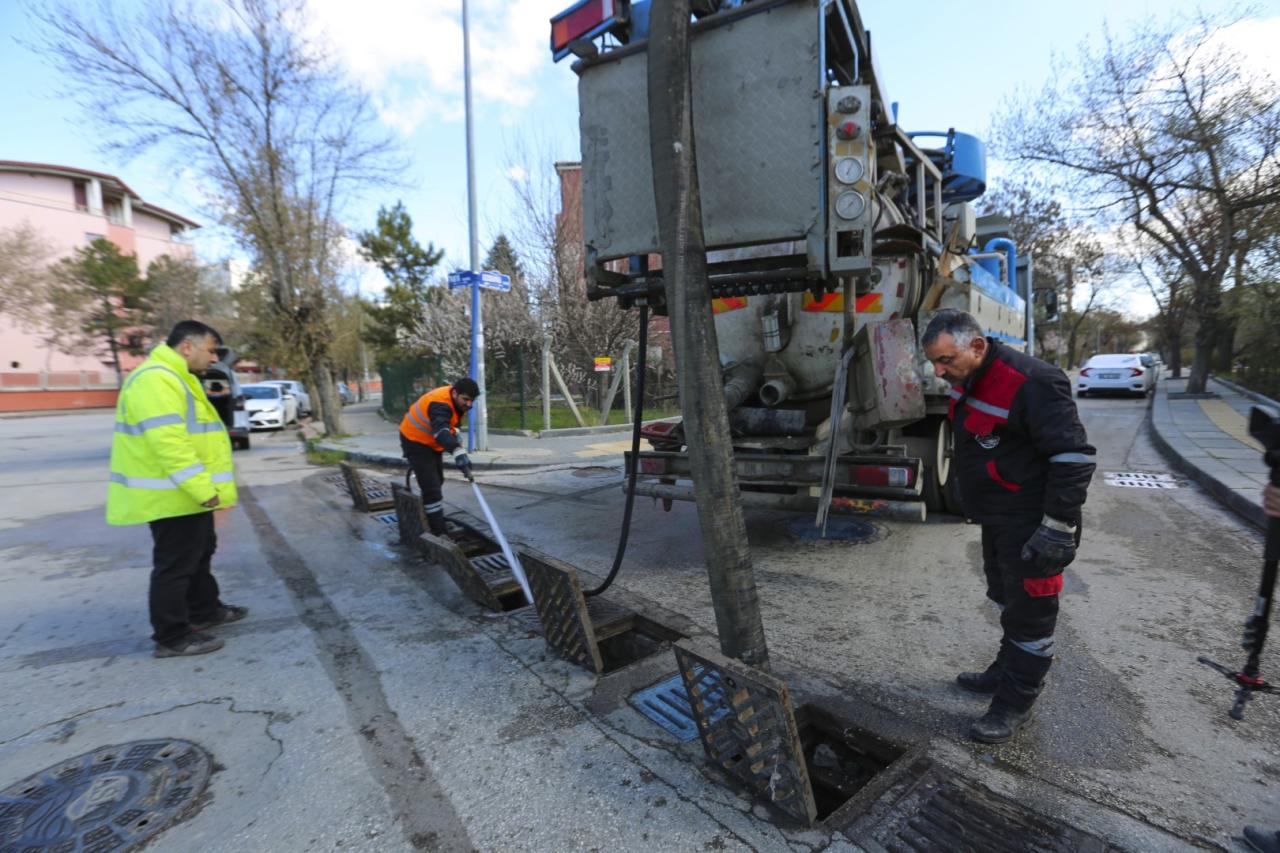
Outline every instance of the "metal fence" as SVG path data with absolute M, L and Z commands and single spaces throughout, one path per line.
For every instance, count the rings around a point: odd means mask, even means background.
M 378 369 L 382 382 L 382 411 L 390 418 L 397 421 L 402 418 L 410 406 L 423 394 L 446 383 L 441 359 L 434 357 L 422 357 L 417 359 L 381 364 Z

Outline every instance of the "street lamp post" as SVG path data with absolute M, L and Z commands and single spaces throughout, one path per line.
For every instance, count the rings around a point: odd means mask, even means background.
M 469 8 L 468 0 L 462 0 L 462 24 L 464 40 L 464 83 L 470 258 L 470 270 L 474 273 L 480 271 L 480 265 L 474 158 L 474 135 L 472 109 L 472 93 L 470 63 Z M 480 389 L 480 395 L 475 402 L 470 414 L 468 432 L 468 450 L 487 450 L 487 406 L 484 372 L 484 338 L 481 289 L 476 280 L 472 285 L 472 325 L 471 374 Z

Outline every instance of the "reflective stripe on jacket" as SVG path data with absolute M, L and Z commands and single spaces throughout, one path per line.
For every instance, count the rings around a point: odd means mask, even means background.
M 457 427 L 460 417 L 452 402 L 451 387 L 447 385 L 435 389 L 423 395 L 409 408 L 400 424 L 400 431 L 407 439 L 427 446 L 438 452 L 453 452 L 461 445 L 456 436 Z
M 209 511 L 203 504 L 217 495 L 221 509 L 237 502 L 230 442 L 221 418 L 207 398 L 198 379 L 189 371 L 184 357 L 163 343 L 154 349 L 149 358 L 129 375 L 120 393 L 116 409 L 107 498 L 106 519 L 109 524 L 126 525 Z

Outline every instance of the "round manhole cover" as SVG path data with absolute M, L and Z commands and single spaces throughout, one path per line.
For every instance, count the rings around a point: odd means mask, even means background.
M 587 466 L 576 468 L 572 472 L 573 476 L 586 478 L 607 475 L 613 473 L 614 469 L 602 466 Z
M 830 516 L 826 524 L 825 537 L 821 528 L 814 525 L 814 519 L 810 516 L 800 516 L 790 520 L 785 524 L 791 536 L 802 541 L 831 541 L 861 543 L 877 541 L 883 536 L 882 530 L 875 524 L 847 516 Z
M 155 739 L 103 747 L 52 766 L 0 791 L 0 851 L 81 851 L 131 848 L 163 830 L 197 803 L 206 786 L 212 769 L 211 757 L 200 747 L 185 740 Z

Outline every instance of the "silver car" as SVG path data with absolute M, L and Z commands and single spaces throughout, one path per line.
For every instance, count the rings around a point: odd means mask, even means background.
M 1077 395 L 1082 398 L 1093 392 L 1104 392 L 1144 396 L 1154 391 L 1157 379 L 1157 369 L 1151 357 L 1135 354 L 1099 354 L 1091 357 L 1081 368 L 1077 381 Z
M 266 384 L 277 385 L 289 391 L 297 402 L 298 414 L 302 416 L 310 416 L 312 412 L 312 406 L 310 398 L 305 386 L 300 380 L 263 380 L 260 384 Z

